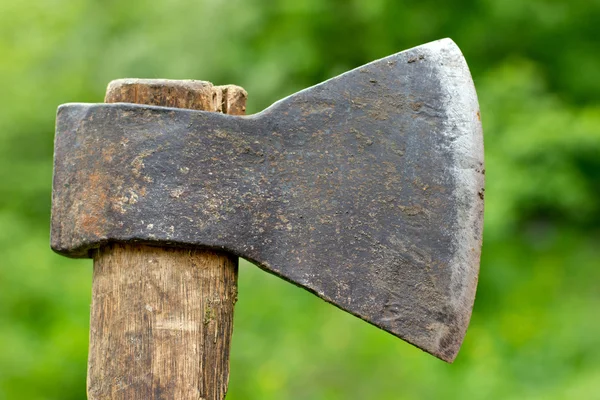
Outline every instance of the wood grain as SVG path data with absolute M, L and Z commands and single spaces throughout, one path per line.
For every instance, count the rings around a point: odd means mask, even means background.
M 225 253 L 202 249 L 163 248 L 132 244 L 111 243 L 98 250 L 94 256 L 94 261 L 87 388 L 89 399 L 223 399 L 227 391 L 229 375 L 229 353 L 233 324 L 234 305 L 237 299 L 238 258 Z M 105 102 L 124 102 L 212 111 L 239 115 L 245 113 L 246 91 L 236 86 L 214 86 L 208 82 L 190 81 L 125 79 L 111 82 L 108 87 Z

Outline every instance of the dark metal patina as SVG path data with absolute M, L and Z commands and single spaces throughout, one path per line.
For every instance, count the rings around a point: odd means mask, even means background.
M 259 114 L 243 117 L 205 112 L 126 104 L 67 104 L 58 109 L 52 218 L 52 248 L 69 257 L 89 257 L 92 250 L 109 241 L 181 246 L 202 246 L 230 251 L 281 277 L 312 292 L 327 301 L 449 362 L 456 356 L 467 327 L 475 293 L 481 244 L 483 199 L 483 148 L 475 92 L 462 56 L 452 41 L 443 40 L 381 59 L 286 98 Z

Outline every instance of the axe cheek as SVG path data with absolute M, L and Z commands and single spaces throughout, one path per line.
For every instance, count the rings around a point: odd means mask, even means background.
M 69 104 L 59 108 L 56 132 L 51 241 L 54 250 L 70 257 L 88 257 L 90 251 L 107 241 L 116 241 L 223 249 L 250 260 L 258 266 L 312 292 L 327 301 L 450 363 L 457 355 L 469 322 L 477 283 L 482 235 L 484 170 L 482 133 L 476 92 L 466 63 L 456 44 L 446 38 L 378 60 L 287 97 L 258 114 L 245 117 L 187 110 L 127 104 Z

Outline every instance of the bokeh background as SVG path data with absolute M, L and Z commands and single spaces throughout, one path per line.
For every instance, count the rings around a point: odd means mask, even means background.
M 466 0 L 454 1 L 362 0 L 168 0 L 40 0 L 0 2 L 0 399 L 84 399 L 92 261 L 63 259 L 49 250 L 49 220 L 55 108 L 65 102 L 101 102 L 108 81 L 123 77 L 198 79 L 242 85 L 249 93 L 248 112 L 256 112 L 282 97 L 364 63 L 442 37 L 452 37 L 462 49 L 470 65 L 480 99 L 486 146 L 486 204 L 484 246 L 477 300 L 464 346 L 454 365 L 448 365 L 274 277 L 243 261 L 232 354 L 229 399 L 600 399 L 600 0 Z

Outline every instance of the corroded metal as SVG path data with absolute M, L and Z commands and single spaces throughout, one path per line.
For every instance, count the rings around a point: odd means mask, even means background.
M 53 196 L 52 248 L 69 257 L 88 257 L 93 249 L 108 241 L 139 242 L 164 246 L 203 246 L 232 252 L 448 362 L 455 358 L 469 322 L 477 282 L 482 233 L 484 167 L 482 133 L 475 90 L 464 59 L 453 41 L 445 39 L 399 53 L 366 65 L 283 99 L 259 114 L 243 117 L 196 111 L 126 104 L 66 104 L 58 109 Z

